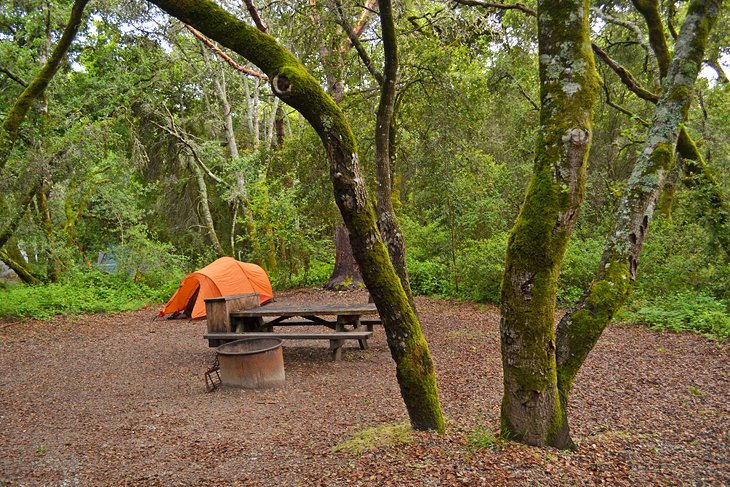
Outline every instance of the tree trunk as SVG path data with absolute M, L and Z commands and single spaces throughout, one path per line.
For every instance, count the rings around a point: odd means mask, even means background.
M 537 3 L 541 90 L 540 131 L 532 178 L 522 208 L 509 238 L 501 300 L 501 341 L 504 381 L 501 415 L 502 430 L 516 440 L 532 445 L 546 445 L 562 448 L 572 448 L 565 409 L 558 394 L 556 370 L 554 320 L 556 285 L 564 253 L 577 218 L 579 207 L 584 197 L 588 153 L 592 137 L 593 107 L 597 96 L 599 84 L 591 50 L 587 0 L 541 0 Z
M 205 0 L 153 0 L 156 5 L 184 22 L 189 23 L 209 37 L 232 49 L 255 64 L 269 76 L 274 93 L 304 116 L 319 135 L 328 158 L 336 202 L 348 228 L 354 255 L 383 321 L 392 357 L 396 363 L 396 375 L 411 423 L 415 429 L 444 431 L 444 422 L 439 400 L 434 365 L 417 317 L 411 306 L 390 261 L 387 250 L 378 231 L 374 209 L 369 199 L 359 163 L 357 143 L 343 113 L 298 60 L 271 37 L 240 21 L 213 3 Z
M 379 228 L 387 245 L 390 258 L 414 310 L 415 306 L 407 273 L 405 241 L 393 208 L 392 195 L 392 169 L 394 142 L 391 138 L 393 125 L 398 65 L 398 55 L 396 34 L 391 2 L 390 0 L 380 0 L 379 7 L 384 55 L 383 79 L 376 120 L 375 139 L 375 154 L 377 185 L 377 203 Z
M 212 245 L 215 250 L 218 257 L 223 257 L 225 253 L 218 238 L 209 206 L 207 188 L 205 181 L 204 174 L 202 170 L 192 158 L 187 162 L 197 183 L 202 218 Z
M 557 328 L 557 353 L 559 389 L 566 403 L 576 374 L 611 319 L 629 296 L 636 276 L 639 257 L 651 219 L 668 172 L 671 168 L 681 125 L 686 118 L 695 81 L 700 68 L 708 36 L 718 14 L 721 0 L 692 0 L 675 46 L 674 56 L 663 84 L 663 93 L 657 105 L 645 144 L 622 196 L 617 212 L 615 225 L 604 252 L 597 276 L 583 298 L 564 315 Z
M 324 289 L 341 291 L 342 290 L 360 289 L 365 286 L 353 255 L 349 239 L 349 233 L 345 227 L 339 226 L 336 227 L 335 244 L 336 251 L 335 262 L 333 273 L 328 282 L 325 284 Z

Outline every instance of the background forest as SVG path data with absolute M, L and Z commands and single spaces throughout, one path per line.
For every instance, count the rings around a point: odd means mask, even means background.
M 129 309 L 170 297 L 183 275 L 223 254 L 256 263 L 267 269 L 275 289 L 323 285 L 332 276 L 335 253 L 334 234 L 342 220 L 334 202 L 326 157 L 317 134 L 299 114 L 273 96 L 266 77 L 234 53 L 223 49 L 147 3 L 93 1 L 86 7 L 80 29 L 58 73 L 31 109 L 3 169 L 0 228 L 5 236 L 0 258 L 25 284 L 1 284 L 0 316 L 46 317 L 58 313 Z M 485 9 L 458 3 L 411 1 L 394 5 L 400 54 L 393 143 L 393 204 L 406 238 L 408 269 L 413 293 L 498 303 L 508 235 L 522 203 L 532 170 L 540 104 L 535 20 L 521 11 Z M 722 340 L 730 336 L 730 260 L 716 227 L 707 184 L 688 176 L 680 159 L 669 179 L 643 253 L 636 288 L 621 318 L 677 330 L 691 329 Z M 258 8 L 267 29 L 302 61 L 340 105 L 357 137 L 371 192 L 376 192 L 374 131 L 380 88 L 374 67 L 383 65 L 379 21 L 370 4 L 310 1 L 261 3 Z M 654 106 L 631 93 L 607 63 L 596 62 L 603 84 L 596 108 L 586 199 L 562 269 L 557 301 L 562 307 L 573 304 L 593 278 L 625 184 L 642 145 Z M 69 17 L 72 1 L 17 0 L 0 6 L 0 115 L 3 119 L 49 56 Z M 726 198 L 730 182 L 730 83 L 727 76 L 730 51 L 730 20 L 724 7 L 706 50 L 706 66 L 698 80 L 687 127 Z M 592 4 L 593 39 L 614 61 L 634 73 L 644 87 L 656 88 L 659 83 L 642 18 L 627 2 L 600 2 Z M 661 4 L 669 30 L 681 23 L 686 2 Z M 245 2 L 220 2 L 243 19 L 251 19 Z

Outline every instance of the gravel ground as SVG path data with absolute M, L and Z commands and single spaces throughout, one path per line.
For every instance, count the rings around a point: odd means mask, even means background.
M 362 351 L 348 344 L 340 363 L 332 363 L 326 342 L 285 342 L 286 387 L 275 391 L 220 390 L 206 394 L 203 375 L 215 356 L 202 337 L 206 322 L 153 320 L 156 308 L 121 314 L 66 317 L 46 322 L 0 322 L 0 485 L 596 485 L 730 485 L 730 370 L 728 349 L 694 335 L 661 333 L 635 326 L 610 325 L 578 376 L 571 404 L 571 428 L 580 449 L 574 453 L 526 447 L 512 442 L 478 450 L 474 437 L 479 430 L 497 431 L 501 388 L 498 311 L 490 306 L 420 298 L 417 303 L 436 363 L 442 402 L 449 426 L 446 435 L 418 433 L 409 444 L 384 447 L 357 454 L 332 448 L 368 427 L 406 421 L 383 331 L 377 327 L 370 349 Z M 281 302 L 366 302 L 366 294 L 303 290 L 276 295 Z

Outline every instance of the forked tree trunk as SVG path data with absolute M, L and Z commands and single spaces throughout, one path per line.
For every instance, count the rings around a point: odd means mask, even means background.
M 559 397 L 556 368 L 554 319 L 556 286 L 562 260 L 584 196 L 587 158 L 592 136 L 593 109 L 599 85 L 591 48 L 587 0 L 539 0 L 537 13 L 540 63 L 541 125 L 532 178 L 520 213 L 509 237 L 501 300 L 501 342 L 504 377 L 504 393 L 501 410 L 502 431 L 517 440 L 532 445 L 548 445 L 567 449 L 573 445 L 568 430 L 566 411 Z
M 576 374 L 611 319 L 628 297 L 635 279 L 641 250 L 646 237 L 649 225 L 668 172 L 671 168 L 681 126 L 687 116 L 695 81 L 701 65 L 708 36 L 719 12 L 721 0 L 692 0 L 675 46 L 674 55 L 663 85 L 662 95 L 657 105 L 645 144 L 622 196 L 616 215 L 615 225 L 604 252 L 597 276 L 583 298 L 567 312 L 558 325 L 557 342 L 558 383 L 560 392 L 566 406 Z
M 375 212 L 368 196 L 358 158 L 358 148 L 353 134 L 342 112 L 297 59 L 270 36 L 239 20 L 213 3 L 205 0 L 152 0 L 156 5 L 182 21 L 192 25 L 209 37 L 232 49 L 258 66 L 270 79 L 274 93 L 304 116 L 321 138 L 328 158 L 336 202 L 349 231 L 354 255 L 383 321 L 392 357 L 396 363 L 396 375 L 411 423 L 418 430 L 444 430 L 444 422 L 438 395 L 434 365 L 417 317 L 413 310 L 390 261 L 387 250 L 377 228 Z

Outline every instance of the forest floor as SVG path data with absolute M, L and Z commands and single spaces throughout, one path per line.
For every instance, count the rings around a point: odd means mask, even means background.
M 157 308 L 120 314 L 65 317 L 50 321 L 0 322 L 0 485 L 575 485 L 730 485 L 730 350 L 695 335 L 662 333 L 638 326 L 610 325 L 577 378 L 570 410 L 572 433 L 580 449 L 572 453 L 546 448 L 532 448 L 509 442 L 479 449 L 490 442 L 486 431 L 497 432 L 502 383 L 498 313 L 495 307 L 419 297 L 417 304 L 436 364 L 441 397 L 448 427 L 446 435 L 415 433 L 411 441 L 357 453 L 333 448 L 367 428 L 407 421 L 382 327 L 377 327 L 368 351 L 346 345 L 341 363 L 332 363 L 326 342 L 285 342 L 286 386 L 280 390 L 256 391 L 222 388 L 207 394 L 203 376 L 215 356 L 202 338 L 206 322 L 152 320 Z M 280 302 L 366 302 L 366 294 L 304 290 L 276 294 Z

